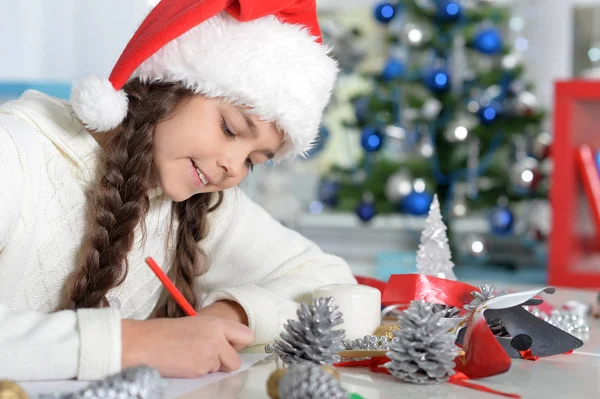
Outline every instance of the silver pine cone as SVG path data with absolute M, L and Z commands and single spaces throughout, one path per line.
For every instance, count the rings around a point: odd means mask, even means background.
M 348 393 L 331 374 L 324 370 L 318 365 L 308 363 L 306 364 L 298 364 L 290 367 L 280 381 L 278 390 L 280 399 L 348 399 Z
M 465 310 L 472 311 L 478 306 L 485 301 L 494 297 L 495 295 L 495 286 L 490 284 L 484 284 L 478 286 L 480 292 L 476 291 L 472 291 L 471 294 L 474 298 L 470 303 L 464 306 Z
M 100 399 L 106 398 L 123 399 L 158 399 L 162 398 L 162 386 L 163 382 L 158 371 L 152 368 L 145 366 L 139 366 L 122 370 L 121 372 L 107 377 L 105 379 L 92 382 L 86 387 L 76 392 L 62 394 L 58 393 L 47 395 L 40 395 L 38 399 Z
M 442 312 L 443 316 L 441 317 L 446 318 L 450 318 L 455 317 L 460 313 L 459 309 L 453 306 L 446 305 L 440 304 L 434 304 L 433 307 L 433 311 L 436 312 Z
M 422 301 L 412 301 L 408 309 L 401 313 L 398 319 L 400 329 L 393 333 L 399 340 L 391 342 L 390 349 L 385 355 L 391 360 L 385 366 L 393 376 L 410 383 L 425 384 L 443 382 L 448 380 L 449 376 L 454 375 L 454 360 L 458 353 L 458 349 L 455 343 L 455 337 L 450 334 L 446 335 L 446 329 L 440 322 L 444 312 L 434 312 L 434 304 Z
M 288 320 L 281 335 L 281 339 L 274 342 L 272 349 L 286 365 L 307 362 L 318 364 L 332 364 L 340 361 L 340 356 L 336 354 L 343 349 L 341 342 L 345 335 L 344 330 L 333 330 L 333 328 L 343 322 L 342 315 L 333 303 L 334 299 L 331 297 L 326 298 L 316 298 L 311 306 L 303 303 L 297 312 L 298 320 Z

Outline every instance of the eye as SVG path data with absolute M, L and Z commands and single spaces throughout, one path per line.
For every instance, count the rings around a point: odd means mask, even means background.
M 231 131 L 226 122 L 224 118 L 222 118 L 221 124 L 221 128 L 223 132 L 226 137 L 231 139 L 235 139 L 236 135 Z
M 249 167 L 247 168 L 251 170 L 249 171 L 253 171 L 254 165 L 254 164 L 250 158 L 248 157 L 245 162 L 247 167 Z

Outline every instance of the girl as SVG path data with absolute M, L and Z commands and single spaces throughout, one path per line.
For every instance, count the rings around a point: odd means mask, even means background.
M 338 69 L 321 42 L 314 0 L 162 0 L 149 14 L 122 53 L 108 80 L 91 77 L 75 83 L 68 103 L 31 91 L 0 107 L 0 343 L 0 377 L 16 379 L 96 379 L 140 363 L 157 368 L 163 376 L 192 377 L 219 370 L 232 370 L 241 366 L 237 351 L 248 345 L 265 343 L 277 338 L 286 320 L 294 317 L 299 301 L 310 300 L 311 291 L 325 284 L 356 282 L 345 261 L 321 252 L 313 243 L 278 224 L 236 187 L 256 164 L 293 158 L 307 151 L 314 139 Z M 150 255 L 160 264 L 198 312 L 198 317 L 187 318 L 143 261 Z

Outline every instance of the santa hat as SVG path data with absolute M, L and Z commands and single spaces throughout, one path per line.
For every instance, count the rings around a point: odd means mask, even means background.
M 222 97 L 235 104 L 247 106 L 262 120 L 276 123 L 284 133 L 283 156 L 304 154 L 315 142 L 324 109 L 328 102 L 338 70 L 336 62 L 328 55 L 328 50 L 322 43 L 317 17 L 315 0 L 162 0 L 147 16 L 127 45 L 115 65 L 108 79 L 91 76 L 74 83 L 71 94 L 71 101 L 74 111 L 86 126 L 97 131 L 107 131 L 118 126 L 127 115 L 128 99 L 122 87 L 129 79 L 137 78 L 147 82 L 179 82 L 197 93 L 210 97 Z

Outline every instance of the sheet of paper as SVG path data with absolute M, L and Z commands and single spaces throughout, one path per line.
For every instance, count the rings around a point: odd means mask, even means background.
M 266 358 L 269 354 L 261 353 L 248 353 L 246 354 L 240 354 L 242 364 L 240 368 L 234 372 L 227 373 L 223 372 L 212 373 L 197 379 L 165 379 L 166 385 L 164 389 L 164 399 L 172 399 L 177 398 L 185 394 L 207 385 L 228 377 L 236 373 L 243 372 L 262 360 Z
M 166 399 L 176 398 L 234 374 L 245 371 L 268 356 L 268 354 L 262 353 L 242 353 L 240 355 L 242 362 L 240 369 L 228 373 L 222 372 L 212 373 L 197 379 L 163 379 L 165 383 L 163 397 Z M 89 385 L 89 381 L 63 380 L 61 381 L 47 381 L 25 382 L 19 382 L 19 384 L 26 392 L 30 398 L 41 394 L 66 393 L 77 391 Z

